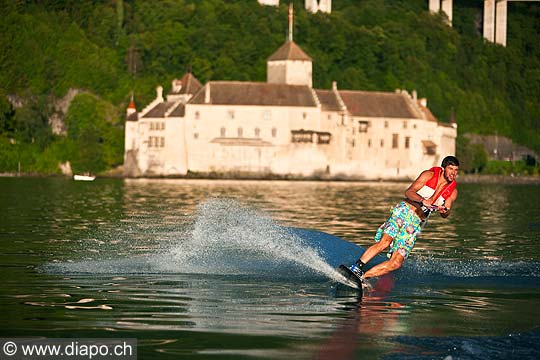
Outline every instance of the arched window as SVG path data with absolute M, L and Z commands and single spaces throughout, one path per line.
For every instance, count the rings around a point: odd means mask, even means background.
M 226 135 L 226 129 L 225 127 L 221 127 L 220 131 L 220 135 L 221 137 L 225 137 Z
M 259 128 L 255 128 L 254 133 L 256 138 L 259 138 L 260 136 L 260 130 Z
M 237 133 L 238 133 L 238 137 L 240 138 L 243 137 L 243 129 L 240 127 L 239 126 Z

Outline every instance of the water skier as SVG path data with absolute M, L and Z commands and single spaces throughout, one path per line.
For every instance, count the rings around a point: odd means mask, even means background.
M 444 219 L 449 216 L 451 208 L 458 195 L 456 179 L 459 168 L 459 160 L 453 156 L 448 156 L 443 159 L 441 167 L 434 167 L 421 173 L 405 192 L 405 199 L 399 203 L 391 210 L 391 214 L 387 221 L 380 226 L 375 236 L 375 243 L 366 250 L 357 262 L 349 268 L 360 278 L 365 279 L 380 276 L 399 269 L 414 247 L 415 241 L 423 226 L 432 212 L 438 211 Z M 365 272 L 364 267 L 372 258 L 389 247 L 388 260 L 377 265 Z

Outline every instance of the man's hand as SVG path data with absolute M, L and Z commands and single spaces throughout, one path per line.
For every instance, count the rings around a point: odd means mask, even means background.
M 434 200 L 432 199 L 422 199 L 421 202 L 423 205 L 429 208 L 433 206 L 433 204 L 432 206 Z
M 439 208 L 438 206 L 438 210 L 442 217 L 445 218 L 449 215 L 450 209 L 444 206 L 440 206 Z

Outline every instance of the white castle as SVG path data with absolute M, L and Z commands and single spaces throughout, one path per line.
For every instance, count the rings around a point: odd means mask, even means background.
M 128 108 L 125 129 L 125 153 L 124 170 L 126 176 L 183 176 L 194 173 L 204 176 L 212 173 L 263 176 L 277 175 L 282 176 L 369 179 L 399 179 L 416 177 L 421 170 L 439 165 L 443 156 L 454 154 L 457 125 L 439 122 L 428 109 L 426 99 L 418 99 L 415 91 L 376 92 L 348 90 L 339 90 L 335 81 L 331 89 L 313 89 L 312 84 L 312 59 L 292 40 L 292 21 L 289 21 L 289 39 L 267 59 L 267 82 L 210 81 L 203 85 L 189 71 L 182 78 L 173 80 L 171 90 L 164 99 L 162 86 L 158 86 L 156 98 L 138 113 L 132 100 Z

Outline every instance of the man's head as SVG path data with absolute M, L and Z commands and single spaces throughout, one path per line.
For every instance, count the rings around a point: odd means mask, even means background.
M 452 156 L 448 156 L 443 159 L 443 160 L 441 164 L 444 170 L 444 177 L 445 177 L 447 181 L 452 182 L 451 181 L 455 180 L 456 177 L 458 173 L 459 167 L 459 161 L 456 157 Z

